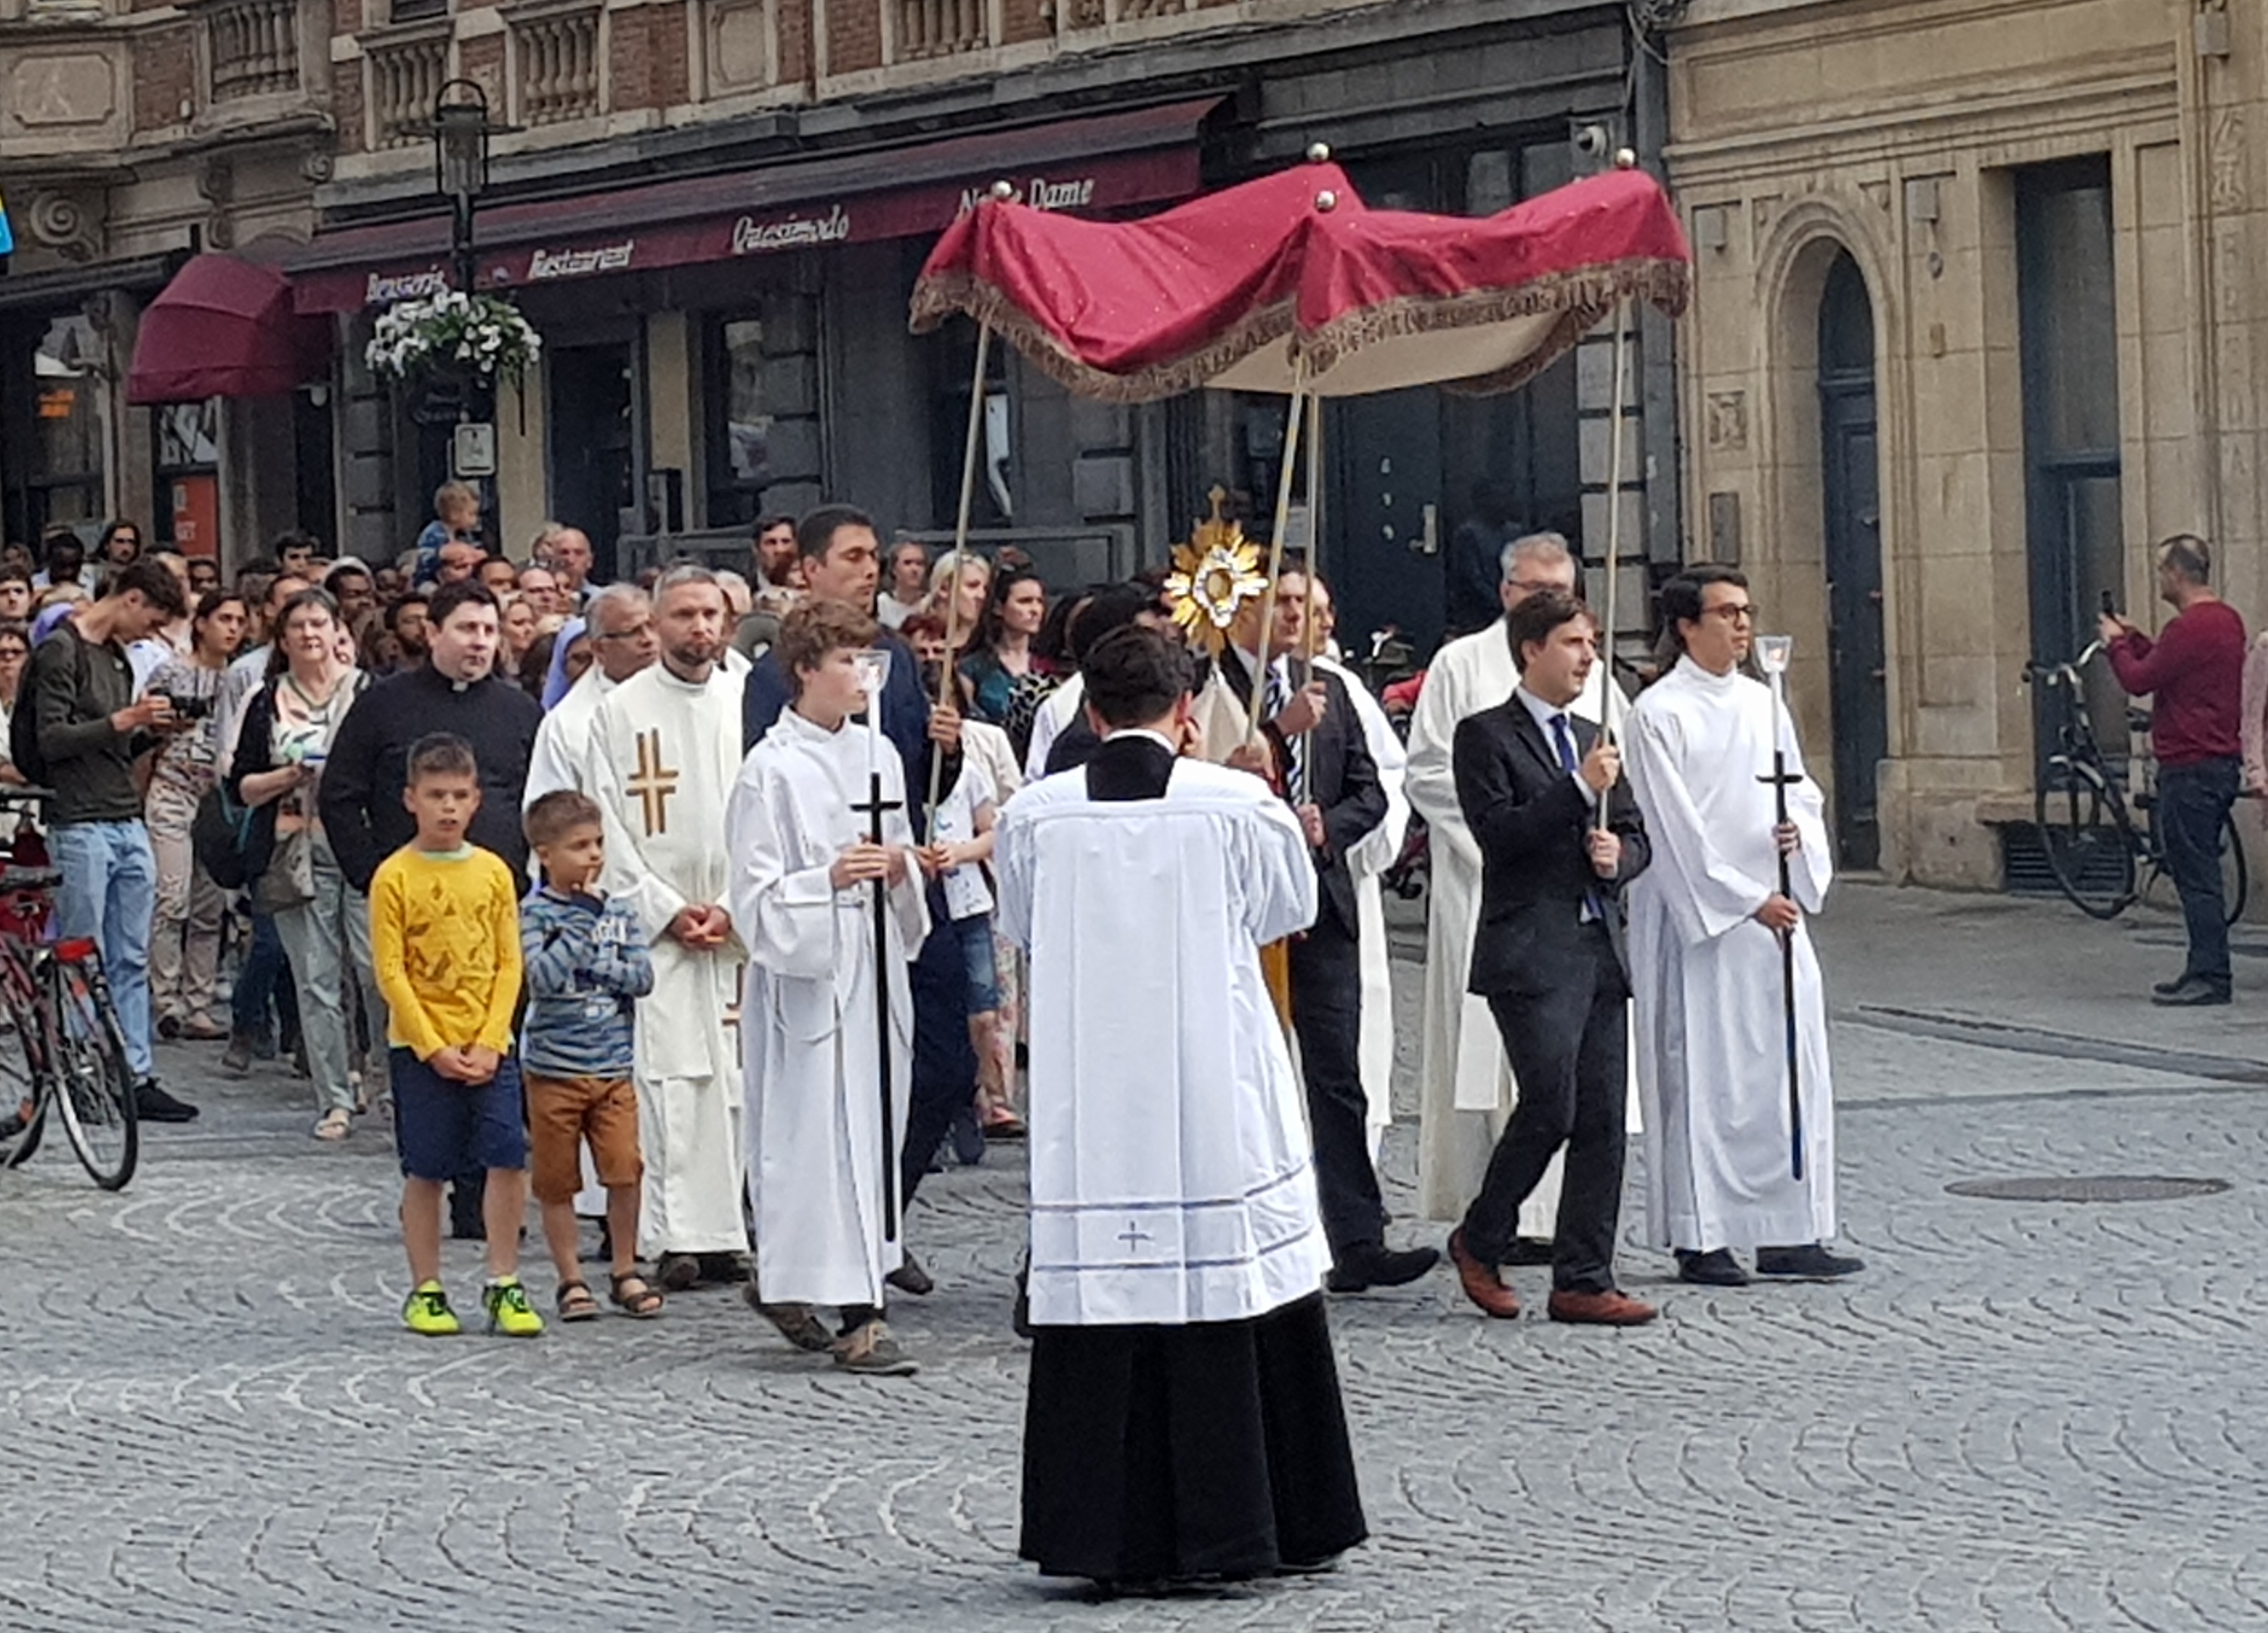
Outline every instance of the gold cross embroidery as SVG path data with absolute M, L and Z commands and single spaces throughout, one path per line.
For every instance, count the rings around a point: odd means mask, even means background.
M 666 833 L 666 799 L 677 791 L 679 771 L 664 766 L 659 728 L 640 732 L 637 738 L 638 774 L 625 784 L 626 791 L 641 800 L 645 836 L 650 837 Z

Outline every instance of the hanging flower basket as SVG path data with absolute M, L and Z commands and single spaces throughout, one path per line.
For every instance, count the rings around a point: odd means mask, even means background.
M 381 378 L 406 382 L 430 376 L 452 376 L 490 386 L 499 378 L 517 386 L 541 351 L 541 337 L 515 305 L 498 297 L 446 291 L 429 298 L 400 302 L 379 314 L 365 353 L 366 364 Z

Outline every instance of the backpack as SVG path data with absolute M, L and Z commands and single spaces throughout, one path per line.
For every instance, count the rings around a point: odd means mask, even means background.
M 254 814 L 251 807 L 239 806 L 228 797 L 225 788 L 217 784 L 202 793 L 194 814 L 190 834 L 192 850 L 197 863 L 220 888 L 232 891 L 242 888 L 248 882 L 247 853 Z
M 9 721 L 10 735 L 7 758 L 29 784 L 40 788 L 51 788 L 49 769 L 40 747 L 37 731 L 35 695 L 20 696 Z M 86 644 L 73 629 L 68 635 L 73 647 L 74 690 L 83 690 L 87 682 Z M 61 624 L 47 637 L 51 641 L 64 634 Z

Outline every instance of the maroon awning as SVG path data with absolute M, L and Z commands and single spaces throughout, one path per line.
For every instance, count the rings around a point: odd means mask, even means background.
M 285 394 L 324 372 L 329 350 L 328 327 L 296 311 L 291 287 L 278 269 L 222 254 L 204 254 L 190 259 L 143 312 L 128 383 L 128 401 L 138 405 Z
M 998 180 L 1007 180 L 1025 202 L 1050 210 L 1104 211 L 1187 196 L 1198 188 L 1198 127 L 1222 99 L 1216 97 L 1049 124 L 947 138 L 917 147 L 879 150 L 482 210 L 477 218 L 477 284 L 489 290 L 940 232 Z M 450 283 L 448 218 L 439 216 L 325 232 L 287 263 L 300 313 L 341 313 L 437 291 Z

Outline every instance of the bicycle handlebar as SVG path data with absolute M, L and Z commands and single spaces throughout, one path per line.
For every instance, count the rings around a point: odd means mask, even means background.
M 0 783 L 0 806 L 18 805 L 35 805 L 47 804 L 55 798 L 52 789 L 28 784 L 11 784 Z

